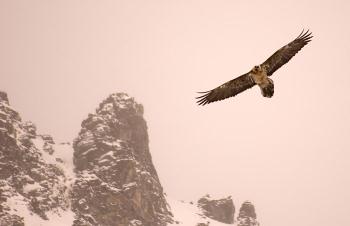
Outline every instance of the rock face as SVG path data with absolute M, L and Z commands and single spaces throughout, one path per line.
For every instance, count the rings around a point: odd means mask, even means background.
M 7 93 L 6 93 L 2 91 L 0 91 L 0 102 L 4 104 L 9 105 L 9 101 L 8 98 Z
M 203 213 L 205 216 L 220 222 L 228 224 L 233 224 L 234 222 L 234 217 L 235 209 L 232 198 L 230 196 L 226 198 L 220 199 L 213 199 L 209 196 L 211 195 L 207 195 L 198 200 L 198 207 L 202 209 Z
M 77 178 L 73 190 L 73 209 L 77 217 L 73 225 L 86 225 L 149 226 L 162 226 L 173 220 L 164 196 L 162 187 L 160 183 L 149 152 L 147 126 L 143 116 L 143 107 L 127 95 L 123 93 L 117 93 L 110 96 L 100 104 L 95 114 L 90 114 L 87 119 L 82 122 L 82 127 L 78 137 L 74 142 L 74 163 L 76 167 Z
M 29 122 L 22 122 L 21 118 L 17 112 L 10 107 L 6 93 L 0 91 L 0 226 L 6 226 L 30 224 L 23 215 L 33 214 L 43 221 L 48 220 L 51 213 L 58 213 L 66 211 L 69 208 L 68 189 L 66 182 L 68 179 L 61 167 L 51 163 L 55 163 L 54 159 L 47 151 L 51 145 L 36 134 L 36 129 L 33 123 Z M 55 152 L 51 146 L 51 153 Z M 45 150 L 44 146 L 48 147 Z
M 259 224 L 257 221 L 257 217 L 255 212 L 255 208 L 253 204 L 251 202 L 247 201 L 243 203 L 240 209 L 239 215 L 237 219 L 238 223 L 237 225 L 240 226 L 258 226 Z

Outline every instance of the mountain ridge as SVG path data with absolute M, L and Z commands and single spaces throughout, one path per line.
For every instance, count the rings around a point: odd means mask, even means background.
M 114 93 L 101 102 L 95 112 L 90 114 L 81 124 L 81 130 L 72 143 L 68 142 L 57 144 L 50 135 L 37 134 L 36 126 L 31 122 L 23 122 L 18 112 L 11 107 L 6 92 L 0 92 L 0 226 L 45 225 L 63 225 L 86 226 L 90 225 L 123 226 L 208 225 L 215 226 L 231 224 L 242 226 L 253 226 L 258 225 L 255 212 L 242 207 L 238 219 L 234 218 L 234 207 L 231 197 L 216 200 L 205 196 L 196 203 L 189 203 L 172 200 L 165 195 L 154 166 L 149 148 L 148 130 L 146 121 L 143 117 L 144 107 L 125 93 Z

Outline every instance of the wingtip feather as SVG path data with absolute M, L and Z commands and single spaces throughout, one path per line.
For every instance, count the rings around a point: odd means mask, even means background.
M 300 38 L 304 31 L 304 28 L 301 33 L 298 35 L 296 39 Z

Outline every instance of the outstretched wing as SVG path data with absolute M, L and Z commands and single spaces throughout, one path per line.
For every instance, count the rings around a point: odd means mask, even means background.
M 313 36 L 311 36 L 312 34 L 309 30 L 304 33 L 304 29 L 299 36 L 291 42 L 278 50 L 263 63 L 262 66 L 266 68 L 268 76 L 270 76 L 278 69 L 285 64 L 310 41 Z
M 254 86 L 255 82 L 249 77 L 249 73 L 246 73 L 234 79 L 229 81 L 214 89 L 209 91 L 203 92 L 199 92 L 205 94 L 196 98 L 199 100 L 196 102 L 200 105 L 204 105 L 213 102 L 225 99 L 231 97 L 232 97 Z

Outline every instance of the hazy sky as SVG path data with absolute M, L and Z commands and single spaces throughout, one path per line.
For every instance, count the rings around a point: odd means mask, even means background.
M 289 226 L 302 225 L 309 226 L 350 225 L 350 90 L 350 56 L 350 1 L 286 1 L 190 0 L 164 1 L 122 1 L 62 0 L 52 1 L 34 0 L 28 1 L 0 0 L 0 89 L 8 93 L 13 107 L 19 111 L 24 120 L 31 120 L 37 125 L 39 132 L 52 134 L 58 141 L 72 140 L 78 133 L 81 121 L 110 93 L 124 91 L 135 97 L 145 108 L 145 116 L 148 123 L 152 156 L 165 191 L 171 196 L 178 199 L 191 199 L 207 193 L 229 195 L 238 201 L 249 199 L 255 204 L 262 226 Z M 261 63 L 276 50 L 293 39 L 301 32 L 302 28 L 310 28 L 315 38 L 286 65 L 274 74 L 275 94 L 272 99 L 263 98 L 256 87 L 232 99 L 200 107 L 195 104 L 196 91 L 208 90 L 249 70 L 255 65 Z

